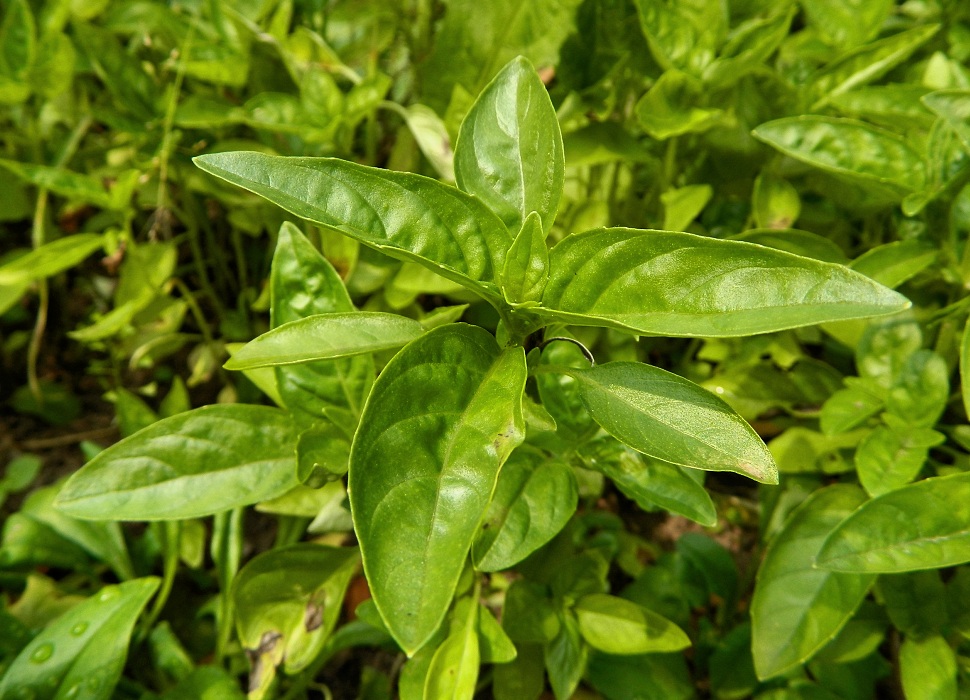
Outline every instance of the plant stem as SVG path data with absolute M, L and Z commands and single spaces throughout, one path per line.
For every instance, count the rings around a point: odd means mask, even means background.
M 146 619 L 142 628 L 141 638 L 147 637 L 163 609 L 170 595 L 178 568 L 180 549 L 181 521 L 165 521 L 160 524 L 162 536 L 163 562 L 163 580 L 151 611 Z

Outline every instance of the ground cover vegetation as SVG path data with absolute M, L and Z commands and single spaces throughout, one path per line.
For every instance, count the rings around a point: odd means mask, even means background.
M 970 695 L 970 74 L 970 7 L 955 0 L 690 0 L 393 1 L 387 0 L 0 0 L 0 396 L 3 526 L 0 544 L 0 699 L 403 698 L 807 699 L 960 698 Z

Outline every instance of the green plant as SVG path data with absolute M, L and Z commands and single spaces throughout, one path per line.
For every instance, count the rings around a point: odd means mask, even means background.
M 395 173 L 333 159 L 287 158 L 241 151 L 197 157 L 202 169 L 261 195 L 293 213 L 403 261 L 416 263 L 470 291 L 495 310 L 495 335 L 479 326 L 451 322 L 461 311 L 414 320 L 383 312 L 355 310 L 336 272 L 290 223 L 282 227 L 271 274 L 272 330 L 238 350 L 226 367 L 253 373 L 285 410 L 245 405 L 210 406 L 160 420 L 97 456 L 63 486 L 56 500 L 59 511 L 81 519 L 170 521 L 224 513 L 348 474 L 349 501 L 365 571 L 382 623 L 411 658 L 401 682 L 439 696 L 473 693 L 481 660 L 505 663 L 531 644 L 544 655 L 557 698 L 568 698 L 583 672 L 589 648 L 616 655 L 683 649 L 689 640 L 677 626 L 656 612 L 605 592 L 606 561 L 591 551 L 554 550 L 544 565 L 527 557 L 554 538 L 576 508 L 577 483 L 569 464 L 577 460 L 615 480 L 618 487 L 710 524 L 714 513 L 704 491 L 681 467 L 736 472 L 767 484 L 778 481 L 774 460 L 752 428 L 719 397 L 672 373 L 639 361 L 598 363 L 562 325 L 612 328 L 625 333 L 690 337 L 732 337 L 898 312 L 909 305 L 905 298 L 848 268 L 746 243 L 673 232 L 610 228 L 571 234 L 549 250 L 545 241 L 557 213 L 564 177 L 562 138 L 549 96 L 528 61 L 516 58 L 485 88 L 464 119 L 455 151 L 457 189 L 417 175 Z M 522 606 L 504 631 L 480 605 L 484 573 L 506 570 L 525 560 L 524 578 L 506 591 L 506 606 Z M 267 668 L 281 662 L 280 645 L 293 643 L 292 625 L 277 625 L 272 644 L 241 622 L 241 635 L 258 661 L 257 686 L 268 683 Z M 295 567 L 316 580 L 307 586 L 332 604 L 342 596 L 348 552 L 310 548 L 345 563 Z M 287 672 L 300 671 L 313 661 L 311 654 L 287 658 Z M 522 675 L 501 682 L 523 682 L 532 672 L 521 655 L 512 667 Z M 375 378 L 375 358 L 386 363 Z

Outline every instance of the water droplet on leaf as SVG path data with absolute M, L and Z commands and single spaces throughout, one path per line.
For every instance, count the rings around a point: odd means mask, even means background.
M 53 644 L 49 643 L 44 643 L 37 647 L 30 655 L 30 660 L 35 663 L 42 663 L 50 659 L 53 654 L 54 648 Z
M 70 631 L 72 635 L 79 636 L 83 634 L 88 628 L 88 623 L 84 622 L 79 622 L 72 627 Z

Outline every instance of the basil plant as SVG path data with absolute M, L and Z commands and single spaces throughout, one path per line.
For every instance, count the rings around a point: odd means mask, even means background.
M 174 520 L 211 515 L 278 497 L 300 486 L 345 478 L 364 571 L 379 615 L 392 637 L 409 656 L 440 642 L 442 655 L 469 653 L 477 673 L 478 641 L 455 631 L 469 629 L 478 614 L 478 573 L 509 569 L 552 539 L 577 509 L 577 483 L 572 465 L 579 460 L 629 488 L 645 473 L 669 486 L 670 503 L 697 502 L 698 483 L 681 468 L 735 472 L 769 485 L 779 478 L 771 455 L 752 427 L 716 395 L 673 373 L 636 361 L 596 362 L 587 351 L 583 357 L 565 327 L 599 327 L 639 336 L 732 337 L 894 313 L 910 305 L 903 296 L 847 268 L 748 243 L 670 231 L 605 228 L 573 233 L 548 246 L 565 180 L 563 143 L 553 104 L 532 66 L 523 58 L 511 61 L 482 92 L 462 123 L 453 158 L 457 188 L 423 176 L 384 170 L 330 158 L 281 157 L 253 152 L 223 152 L 195 158 L 202 170 L 257 194 L 295 215 L 401 261 L 421 265 L 490 304 L 500 318 L 495 332 L 457 321 L 462 308 L 440 310 L 421 322 L 393 313 L 356 310 L 338 274 L 292 223 L 281 229 L 271 274 L 271 329 L 237 351 L 226 367 L 250 373 L 281 406 L 213 405 L 161 420 L 100 453 L 65 485 L 57 504 L 68 515 L 97 520 Z M 599 592 L 578 605 L 581 624 L 596 609 L 627 610 Z M 710 498 L 692 517 L 713 525 Z M 590 457 L 619 451 L 626 457 L 620 461 Z M 669 635 L 671 623 L 644 626 Z

